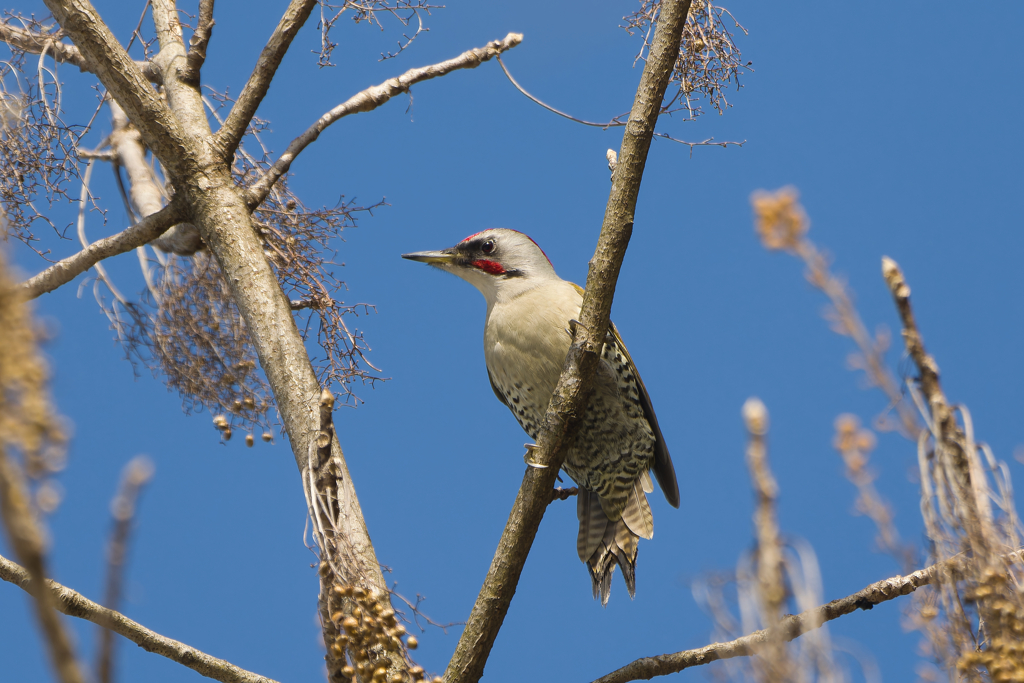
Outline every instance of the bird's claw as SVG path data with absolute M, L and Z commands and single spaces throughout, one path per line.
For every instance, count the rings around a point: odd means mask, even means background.
M 545 469 L 549 466 L 537 462 L 534 458 L 534 452 L 540 450 L 539 445 L 527 443 L 523 446 L 528 450 L 524 455 L 524 462 L 530 467 L 540 469 Z
M 566 330 L 573 339 L 575 339 L 577 327 L 581 327 L 584 329 L 588 329 L 584 325 L 577 320 L 571 318 L 568 322 L 569 328 Z

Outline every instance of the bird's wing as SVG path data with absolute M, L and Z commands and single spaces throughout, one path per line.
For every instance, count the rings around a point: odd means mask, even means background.
M 489 369 L 488 371 L 488 377 L 492 390 L 501 403 L 505 405 L 511 409 L 511 406 L 509 406 L 508 402 L 504 396 L 500 391 L 495 383 Z
M 678 485 L 671 457 L 669 453 L 648 393 L 632 359 L 614 323 L 610 323 L 610 332 L 638 383 L 642 410 L 652 429 L 656 438 L 654 474 L 667 500 L 673 507 L 678 508 L 680 503 Z M 580 295 L 584 295 L 585 289 L 577 284 L 572 283 Z
M 678 508 L 680 503 L 678 485 L 671 457 L 654 411 L 650 397 L 631 357 L 628 352 L 619 332 L 613 323 L 610 323 L 610 329 L 617 345 L 638 383 L 642 410 L 656 436 L 654 474 L 667 500 L 672 507 Z

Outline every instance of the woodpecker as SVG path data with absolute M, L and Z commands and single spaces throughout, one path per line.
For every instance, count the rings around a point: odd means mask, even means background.
M 650 474 L 652 470 L 670 506 L 679 507 L 679 492 L 673 465 L 646 389 L 616 327 L 611 324 L 597 371 L 594 390 L 578 435 L 561 468 L 578 484 L 577 513 L 580 525 L 577 541 L 578 558 L 588 566 L 594 595 L 607 605 L 614 566 L 620 566 L 630 597 L 635 596 L 635 568 L 639 538 L 652 539 L 653 517 L 645 494 L 653 491 Z M 450 249 L 402 254 L 403 258 L 423 262 L 466 280 L 483 294 L 487 305 L 484 333 L 484 353 L 490 384 L 497 398 L 510 409 L 523 429 L 536 441 L 570 346 L 582 305 L 583 288 L 559 278 L 543 250 L 529 236 L 510 229 L 491 229 L 469 236 Z

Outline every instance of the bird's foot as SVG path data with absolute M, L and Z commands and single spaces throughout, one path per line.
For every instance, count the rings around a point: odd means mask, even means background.
M 571 338 L 575 339 L 578 326 L 579 328 L 588 329 L 584 325 L 577 320 L 571 318 L 568 322 L 569 328 L 565 331 L 567 331 Z
M 548 466 L 537 461 L 535 457 L 535 452 L 540 450 L 539 445 L 528 443 L 523 446 L 528 450 L 524 455 L 524 462 L 529 466 L 534 468 L 543 469 L 547 468 Z

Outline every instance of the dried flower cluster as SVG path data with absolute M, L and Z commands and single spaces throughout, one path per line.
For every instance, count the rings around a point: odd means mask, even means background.
M 11 450 L 21 455 L 23 472 L 38 483 L 34 496 L 37 508 L 43 512 L 52 512 L 60 502 L 60 488 L 48 477 L 63 470 L 66 462 L 65 451 L 67 435 L 46 391 L 47 367 L 36 348 L 41 336 L 32 321 L 22 292 L 10 278 L 4 258 L 0 255 L 0 449 Z
M 755 229 L 765 247 L 770 250 L 783 250 L 795 252 L 809 228 L 809 222 L 805 212 L 799 201 L 799 195 L 795 188 L 785 187 L 774 193 L 759 191 L 751 199 L 755 215 Z
M 854 366 L 864 370 L 873 385 L 884 390 L 899 420 L 879 422 L 883 427 L 893 427 L 917 445 L 921 490 L 921 508 L 928 538 L 926 563 L 949 567 L 931 587 L 917 591 L 907 621 L 926 635 L 925 650 L 950 680 L 1006 683 L 1024 681 L 1024 571 L 1020 561 L 1022 529 L 1015 507 L 1009 472 L 986 445 L 975 440 L 970 412 L 963 406 L 950 406 L 942 390 L 936 362 L 927 354 L 910 305 L 910 291 L 896 262 L 883 258 L 883 276 L 892 294 L 903 325 L 902 335 L 907 353 L 919 374 L 900 385 L 883 361 L 887 336 L 871 337 L 865 329 L 844 284 L 829 271 L 827 260 L 806 237 L 809 222 L 791 187 L 773 194 L 759 193 L 753 197 L 757 233 L 767 249 L 785 250 L 801 258 L 808 266 L 808 280 L 827 295 L 835 307 L 829 315 L 834 331 L 854 339 L 862 352 Z M 835 445 L 845 460 L 849 477 L 859 489 L 858 510 L 869 516 L 879 528 L 881 546 L 900 560 L 905 570 L 914 564 L 914 552 L 900 541 L 888 507 L 873 486 L 874 475 L 867 470 L 867 457 L 875 445 L 875 437 L 852 416 L 844 415 L 837 420 Z M 924 670 L 921 675 L 937 681 L 942 672 Z M 947 562 L 953 558 L 963 559 L 958 565 Z
M 204 251 L 188 258 L 168 256 L 164 265 L 156 267 L 156 286 L 139 304 L 127 303 L 131 321 L 123 340 L 129 358 L 161 373 L 166 384 L 181 395 L 186 412 L 203 409 L 224 412 L 243 425 L 268 425 L 268 412 L 272 403 L 269 388 L 258 369 L 258 361 L 243 320 L 233 302 L 220 270 L 212 256 Z M 230 429 L 224 435 L 230 439 Z
M 733 29 L 746 34 L 746 30 L 727 9 L 715 5 L 709 0 L 693 0 L 688 14 L 679 55 L 676 62 L 670 85 L 675 83 L 676 91 L 663 107 L 663 113 L 686 112 L 684 121 L 695 119 L 703 113 L 701 103 L 706 102 L 721 114 L 730 106 L 724 91 L 731 85 L 740 88 L 740 74 L 750 69 L 751 62 L 744 63 L 739 49 L 734 42 Z M 637 33 L 643 36 L 644 42 L 637 58 L 644 58 L 649 46 L 661 4 L 660 0 L 640 0 L 640 8 L 623 19 L 623 27 L 632 35 Z
M 341 680 L 372 681 L 376 683 L 400 683 L 425 681 L 429 680 L 422 667 L 409 660 L 408 673 L 393 672 L 389 675 L 387 659 L 380 656 L 386 650 L 417 649 L 418 642 L 415 636 L 407 636 L 405 627 L 399 621 L 399 616 L 389 603 L 389 593 L 375 589 L 368 591 L 358 587 L 334 585 L 333 593 L 346 607 L 331 614 L 331 619 L 338 631 L 338 635 L 331 647 L 333 657 L 337 660 L 345 659 L 348 663 L 340 668 Z M 432 678 L 432 683 L 440 683 L 440 676 Z
M 43 256 L 50 250 L 39 250 L 34 244 L 39 239 L 34 232 L 36 223 L 44 223 L 63 236 L 63 230 L 37 208 L 36 203 L 43 200 L 49 205 L 59 199 L 69 199 L 66 193 L 67 183 L 78 176 L 78 145 L 89 126 L 67 126 L 61 118 L 61 87 L 55 73 L 40 60 L 30 66 L 27 53 L 9 45 L 10 59 L 0 58 L 0 207 L 6 215 L 4 237 L 14 236 Z M 45 25 L 35 19 L 8 15 L 1 23 L 14 25 L 59 39 L 52 25 Z

